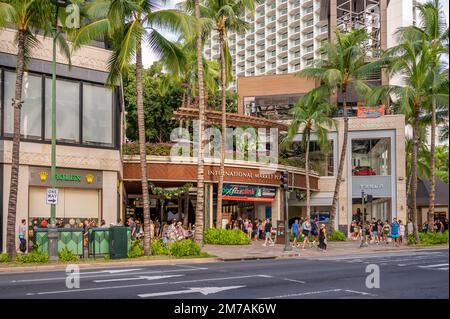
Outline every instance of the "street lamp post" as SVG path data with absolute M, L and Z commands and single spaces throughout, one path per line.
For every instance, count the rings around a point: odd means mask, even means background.
M 281 181 L 281 187 L 283 191 L 284 199 L 284 221 L 285 225 L 284 226 L 285 244 L 284 251 L 291 251 L 292 247 L 290 245 L 289 235 L 288 214 L 288 198 L 289 194 L 288 185 L 289 172 L 288 171 L 284 171 L 282 172 Z
M 365 217 L 365 197 L 366 195 L 364 191 L 362 189 L 361 193 L 362 205 L 362 225 L 361 223 L 362 231 L 362 235 L 360 247 L 364 247 L 369 245 L 367 243 L 366 240 L 366 236 Z
M 65 7 L 67 4 L 65 0 L 52 0 L 52 1 L 56 8 L 54 26 L 52 49 L 52 98 L 51 121 L 51 188 L 56 190 L 56 41 L 59 34 L 58 25 L 58 15 L 60 7 Z M 48 240 L 49 260 L 58 260 L 58 249 L 57 244 L 58 236 L 55 223 L 56 215 L 56 204 L 51 204 L 50 222 L 48 228 Z

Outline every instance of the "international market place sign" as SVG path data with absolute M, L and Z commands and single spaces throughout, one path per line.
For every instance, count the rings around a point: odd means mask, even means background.
M 275 199 L 276 191 L 275 187 L 266 186 L 252 185 L 230 184 L 224 183 L 223 188 L 222 195 L 222 199 L 227 200 L 243 201 L 260 202 L 271 202 Z

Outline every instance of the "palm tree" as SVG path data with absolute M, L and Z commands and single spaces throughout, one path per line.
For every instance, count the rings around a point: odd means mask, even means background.
M 196 43 L 194 38 L 194 40 L 179 46 L 185 55 L 185 64 L 181 66 L 179 74 L 174 73 L 170 74 L 181 84 L 183 90 L 182 103 L 182 107 L 190 107 L 192 98 L 193 97 L 197 96 L 198 83 L 197 68 L 197 58 Z M 219 63 L 214 60 L 208 60 L 204 57 L 202 58 L 203 64 L 203 74 L 205 91 L 209 94 L 214 94 L 218 91 Z M 166 61 L 162 61 L 164 65 Z
M 330 93 L 338 92 L 342 97 L 344 128 L 344 135 L 338 170 L 330 215 L 330 225 L 333 230 L 338 197 L 342 176 L 345 161 L 348 135 L 347 93 L 350 86 L 353 87 L 359 96 L 364 98 L 370 94 L 371 88 L 364 81 L 370 74 L 379 69 L 382 64 L 381 61 L 375 61 L 368 63 L 367 55 L 364 49 L 364 42 L 369 39 L 368 33 L 363 29 L 354 29 L 346 33 L 342 33 L 339 29 L 335 29 L 336 39 L 336 43 L 325 43 L 320 49 L 320 54 L 326 54 L 327 58 L 317 61 L 316 66 L 304 69 L 297 73 L 298 76 L 312 78 L 319 81 L 321 86 L 328 88 Z
M 19 169 L 20 155 L 19 151 L 20 147 L 21 108 L 23 102 L 22 97 L 24 73 L 30 60 L 32 50 L 39 45 L 39 41 L 33 32 L 42 31 L 45 36 L 54 31 L 50 22 L 54 20 L 56 9 L 49 0 L 2 0 L 0 3 L 0 28 L 7 26 L 16 30 L 17 52 L 15 94 L 12 106 L 14 110 L 13 117 L 13 137 L 10 188 L 8 204 L 7 231 L 7 251 L 10 257 L 14 258 L 16 251 L 16 238 L 15 234 L 16 224 L 16 213 Z M 66 58 L 70 61 L 70 56 L 67 44 L 61 34 L 57 33 L 57 43 L 60 50 Z
M 295 104 L 293 108 L 293 120 L 289 127 L 287 136 L 283 141 L 283 146 L 291 144 L 293 139 L 298 133 L 300 128 L 302 133 L 302 145 L 305 150 L 305 164 L 306 186 L 306 196 L 307 218 L 309 220 L 311 216 L 309 166 L 309 152 L 311 137 L 311 133 L 315 133 L 317 137 L 317 141 L 322 151 L 324 152 L 328 151 L 330 145 L 328 142 L 328 129 L 335 127 L 335 121 L 330 117 L 332 107 L 328 101 L 328 90 L 319 87 L 302 96 Z
M 113 52 L 109 62 L 108 84 L 112 86 L 118 83 L 130 64 L 134 60 L 136 65 L 135 69 L 136 83 L 136 100 L 138 120 L 138 129 L 141 171 L 141 180 L 143 200 L 144 234 L 144 254 L 147 256 L 151 254 L 149 194 L 147 172 L 145 128 L 142 80 L 142 42 L 147 43 L 153 51 L 165 61 L 167 69 L 177 71 L 184 62 L 183 52 L 173 43 L 166 39 L 157 29 L 166 29 L 177 33 L 192 34 L 192 19 L 180 11 L 171 9 L 163 10 L 158 10 L 159 1 L 155 0 L 97 0 L 90 5 L 88 11 L 91 15 L 93 22 L 79 29 L 73 44 L 75 48 L 97 37 L 108 35 L 112 38 Z
M 203 242 L 204 214 L 204 161 L 203 146 L 205 118 L 204 88 L 203 71 L 203 58 L 202 29 L 200 10 L 200 0 L 195 0 L 194 13 L 195 11 L 195 18 L 197 19 L 196 34 L 197 62 L 198 93 L 199 101 L 199 111 L 198 154 L 197 179 L 197 195 L 195 221 L 195 241 L 200 244 Z
M 442 8 L 439 0 L 435 0 L 422 4 L 417 4 L 416 7 L 419 11 L 421 23 L 419 27 L 412 26 L 402 31 L 405 32 L 416 32 L 428 42 L 430 46 L 430 54 L 431 54 L 429 67 L 435 70 L 437 77 L 436 81 L 441 83 L 434 84 L 432 89 L 436 90 L 442 89 L 442 81 L 439 77 L 442 55 L 446 53 L 448 56 L 448 28 L 446 24 L 445 18 L 442 13 Z M 433 221 L 435 202 L 435 180 L 436 176 L 435 159 L 436 120 L 436 96 L 430 101 L 431 113 L 431 134 L 430 157 L 430 170 L 431 174 L 430 181 L 430 198 L 428 214 L 429 223 Z M 448 100 L 448 82 L 443 84 L 446 86 Z
M 200 7 L 200 12 L 201 16 L 205 21 L 204 26 L 207 31 L 215 30 L 219 36 L 220 64 L 221 103 L 222 119 L 222 132 L 220 160 L 220 168 L 217 198 L 217 213 L 216 228 L 221 227 L 222 213 L 222 195 L 224 172 L 224 167 L 226 143 L 226 89 L 228 84 L 232 78 L 231 69 L 232 67 L 228 44 L 228 31 L 234 31 L 238 34 L 244 32 L 248 27 L 248 23 L 241 18 L 243 12 L 248 11 L 253 14 L 255 10 L 255 0 L 206 0 Z M 192 7 L 192 0 L 188 0 L 179 5 L 186 10 Z

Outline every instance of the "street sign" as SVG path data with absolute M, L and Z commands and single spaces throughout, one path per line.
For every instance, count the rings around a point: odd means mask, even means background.
M 58 201 L 58 189 L 56 189 L 48 188 L 46 192 L 46 203 L 49 204 L 54 204 L 56 205 Z

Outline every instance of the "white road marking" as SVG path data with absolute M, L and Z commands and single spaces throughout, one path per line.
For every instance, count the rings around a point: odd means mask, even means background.
M 121 278 L 111 279 L 99 280 L 95 280 L 92 282 L 98 283 L 109 282 L 126 281 L 141 280 L 145 279 L 146 280 L 156 280 L 169 278 L 176 277 L 185 276 L 183 275 L 164 275 L 162 276 L 142 276 L 131 278 Z
M 421 266 L 417 266 L 420 268 L 432 268 L 436 267 L 449 266 L 449 263 L 444 263 L 446 264 L 437 264 L 431 265 Z
M 173 284 L 195 283 L 200 282 L 212 281 L 225 280 L 240 279 L 258 277 L 263 277 L 262 275 L 248 275 L 246 276 L 225 277 L 219 278 L 214 278 L 193 280 L 172 282 L 163 282 L 142 284 L 130 285 L 117 286 L 103 287 L 99 287 L 79 289 L 71 289 L 56 291 L 52 291 L 33 293 L 27 293 L 26 295 L 30 296 L 37 295 L 44 295 L 53 294 L 68 293 L 79 292 L 92 291 L 127 288 L 162 285 Z M 264 277 L 270 277 L 271 276 L 264 275 Z
M 179 267 L 183 267 L 193 269 L 200 269 L 204 270 L 202 269 L 206 269 L 208 268 L 203 268 L 187 265 L 182 265 L 174 264 L 170 264 L 173 266 Z
M 285 278 L 282 278 L 283 280 L 293 282 L 305 284 L 307 282 L 303 281 L 297 280 Z
M 84 276 L 82 272 L 80 275 L 81 279 L 96 278 L 98 278 L 116 276 L 140 275 L 153 274 L 178 272 L 193 271 L 204 270 L 208 268 L 196 268 L 194 269 L 177 269 L 171 270 L 151 271 L 147 271 L 135 273 L 126 273 L 108 274 L 93 276 Z M 53 277 L 51 278 L 45 278 L 31 279 L 15 280 L 10 281 L 12 282 L 28 282 L 51 281 L 55 281 L 66 280 L 67 277 Z
M 351 290 L 341 289 L 332 289 L 328 290 L 318 291 L 307 292 L 292 294 L 276 296 L 260 298 L 257 299 L 264 299 L 283 298 L 311 295 L 328 293 L 345 291 L 346 292 L 358 294 L 370 296 L 375 296 L 377 295 L 373 294 Z
M 447 267 L 445 268 L 438 268 L 436 269 L 443 270 L 449 270 L 449 268 Z
M 143 294 L 138 294 L 139 297 L 144 298 L 161 296 L 174 295 L 184 294 L 195 293 L 200 293 L 204 295 L 206 295 L 216 293 L 223 291 L 246 287 L 244 286 L 229 286 L 225 287 L 198 287 L 190 288 L 187 290 L 172 291 L 164 292 L 153 293 Z
M 284 298 L 297 296 L 310 295 L 326 293 L 333 292 L 337 292 L 342 290 L 340 289 L 331 289 L 329 290 L 317 291 L 300 293 L 284 295 L 275 296 L 260 298 L 257 299 L 267 299 L 280 298 Z

